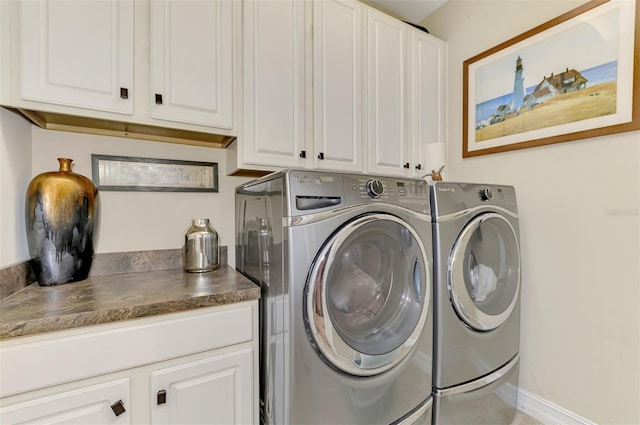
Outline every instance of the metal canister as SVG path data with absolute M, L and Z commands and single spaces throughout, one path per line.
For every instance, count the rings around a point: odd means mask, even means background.
M 206 272 L 219 268 L 219 254 L 218 233 L 209 225 L 209 219 L 203 218 L 193 219 L 192 224 L 184 236 L 183 255 L 183 267 L 186 272 Z

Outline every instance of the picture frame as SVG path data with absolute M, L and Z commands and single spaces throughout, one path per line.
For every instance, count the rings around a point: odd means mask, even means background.
M 463 62 L 463 158 L 533 147 L 612 134 L 640 129 L 640 0 L 592 0 L 562 15 L 479 54 Z
M 218 192 L 218 164 L 213 162 L 205 162 L 136 157 L 132 157 L 91 154 L 93 182 L 100 191 L 142 191 L 165 192 Z

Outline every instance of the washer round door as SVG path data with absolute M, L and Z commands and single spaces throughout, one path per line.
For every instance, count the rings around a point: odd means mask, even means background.
M 508 319 L 516 305 L 519 296 L 520 284 L 520 257 L 518 239 L 515 229 L 503 215 L 491 212 L 478 215 L 466 225 L 459 235 L 448 258 L 448 266 L 447 287 L 454 310 L 463 322 L 469 327 L 478 331 L 489 331 L 497 328 Z
M 325 244 L 316 257 L 309 275 L 305 292 L 305 322 L 314 346 L 324 360 L 337 369 L 353 375 L 370 376 L 384 372 L 399 363 L 410 351 L 424 328 L 429 307 L 431 284 L 428 272 L 429 266 L 425 247 L 415 230 L 404 221 L 392 215 L 379 213 L 361 216 L 342 226 Z

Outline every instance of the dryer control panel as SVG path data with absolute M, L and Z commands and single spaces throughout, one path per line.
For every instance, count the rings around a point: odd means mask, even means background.
M 514 187 L 505 185 L 467 183 L 445 182 L 435 182 L 431 184 L 432 192 L 431 194 L 433 215 L 437 217 L 479 207 L 499 207 L 517 213 L 516 196 Z

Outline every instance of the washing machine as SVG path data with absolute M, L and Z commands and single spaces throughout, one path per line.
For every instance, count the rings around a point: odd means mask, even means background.
M 445 182 L 430 183 L 434 253 L 434 424 L 510 424 L 516 414 L 519 362 L 520 296 L 520 257 L 518 215 L 515 190 L 510 186 Z
M 426 181 L 301 170 L 283 170 L 236 188 L 236 269 L 261 286 L 260 313 L 260 421 L 265 424 L 430 424 L 432 419 L 432 250 L 429 190 Z

